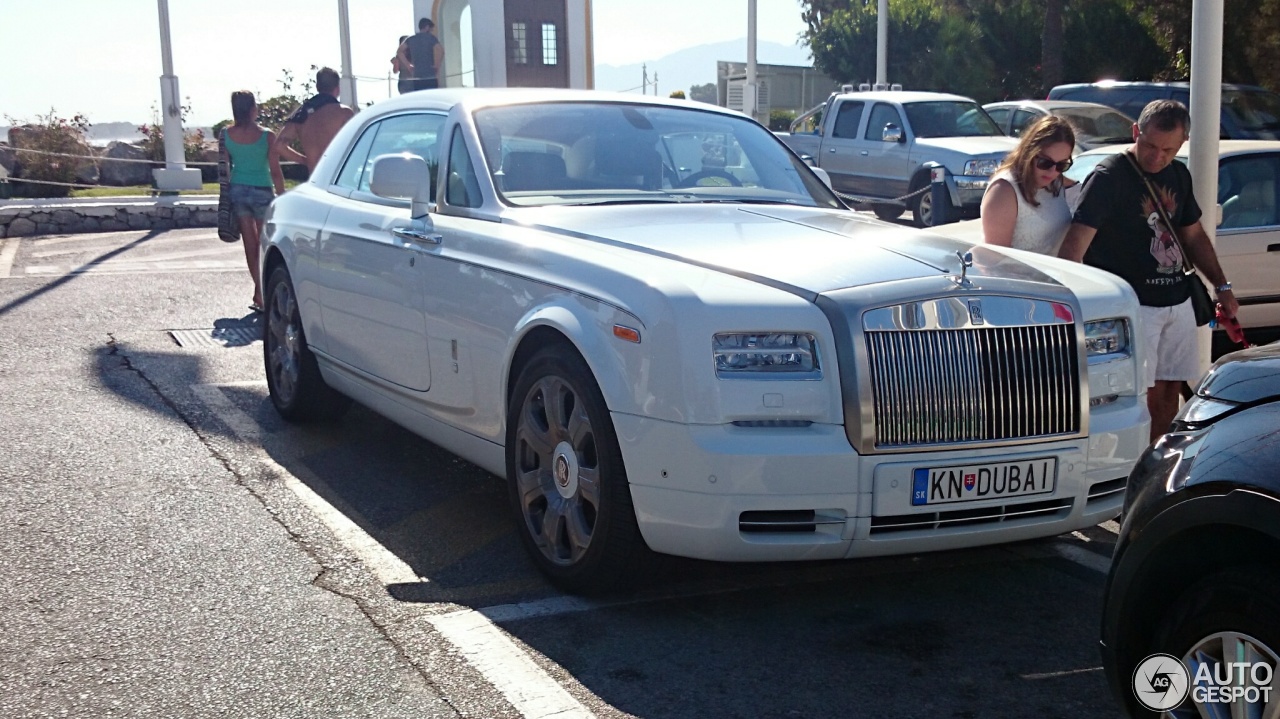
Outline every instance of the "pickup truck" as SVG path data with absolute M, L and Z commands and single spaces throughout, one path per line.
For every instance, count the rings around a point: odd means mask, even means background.
M 932 168 L 942 166 L 946 171 L 946 184 L 953 210 L 945 214 L 952 219 L 976 216 L 990 176 L 1018 140 L 1006 136 L 975 101 L 965 97 L 941 93 L 886 90 L 832 94 L 825 103 L 797 117 L 789 133 L 779 133 L 779 138 L 798 154 L 829 174 L 834 189 L 856 204 L 870 206 L 881 219 L 894 219 L 910 208 L 917 227 L 936 225 L 931 194 L 927 189 Z

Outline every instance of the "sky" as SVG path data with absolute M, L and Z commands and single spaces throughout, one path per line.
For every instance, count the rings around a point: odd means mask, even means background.
M 159 104 L 161 61 L 157 0 L 0 0 L 5 61 L 0 64 L 0 126 L 33 119 L 52 110 L 64 118 L 81 112 L 91 123 L 151 121 Z M 286 69 L 294 75 L 294 91 L 300 93 L 302 81 L 313 77 L 312 64 L 341 68 L 336 0 L 169 0 L 173 63 L 182 96 L 191 99 L 187 125 L 205 127 L 230 116 L 229 93 L 246 88 L 265 98 L 280 94 Z M 654 60 L 683 48 L 746 37 L 748 0 L 592 0 L 596 64 L 621 65 Z M 415 25 L 412 0 L 348 0 L 354 75 L 358 78 L 357 96 L 361 104 L 389 96 L 388 65 L 399 35 L 411 33 Z M 757 32 L 759 40 L 794 45 L 803 29 L 799 0 L 757 0 Z M 714 81 L 714 68 L 708 68 L 708 82 Z

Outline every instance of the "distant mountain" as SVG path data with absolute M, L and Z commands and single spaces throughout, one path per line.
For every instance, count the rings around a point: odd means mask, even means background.
M 601 90 L 639 92 L 645 68 L 651 83 L 656 72 L 658 76 L 657 94 L 665 97 L 675 90 L 682 90 L 688 93 L 691 86 L 716 82 L 716 65 L 717 61 L 746 62 L 746 38 L 703 45 L 685 49 L 655 60 L 621 66 L 596 64 L 595 69 L 595 88 Z M 812 65 L 808 47 L 783 45 L 779 43 L 760 41 L 757 45 L 757 62 L 763 64 L 798 65 L 805 66 Z

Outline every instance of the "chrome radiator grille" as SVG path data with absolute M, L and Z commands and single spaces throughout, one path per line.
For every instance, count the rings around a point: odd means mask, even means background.
M 1081 402 L 1075 328 L 1071 323 L 1030 326 L 873 331 L 866 334 L 874 401 L 875 443 L 878 447 L 994 441 L 1078 433 L 1080 428 Z

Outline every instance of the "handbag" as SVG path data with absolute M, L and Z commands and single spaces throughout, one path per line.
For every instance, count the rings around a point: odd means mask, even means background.
M 1216 318 L 1217 303 L 1210 294 L 1208 288 L 1196 270 L 1182 244 L 1165 208 L 1146 177 L 1129 152 L 1123 152 L 1127 159 L 1142 181 L 1162 220 L 1177 244 L 1183 260 L 1184 279 L 1188 284 L 1190 298 L 1197 326 L 1204 326 Z
M 225 129 L 218 135 L 218 144 L 219 158 L 217 168 L 219 191 L 219 196 L 217 218 L 217 230 L 218 236 L 222 241 L 230 243 L 239 242 L 240 234 L 238 223 L 233 215 L 229 188 L 230 182 L 230 159 L 226 144 L 226 133 Z

